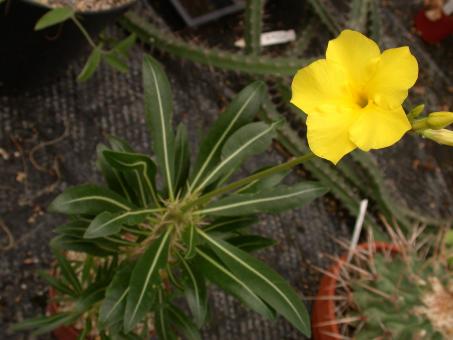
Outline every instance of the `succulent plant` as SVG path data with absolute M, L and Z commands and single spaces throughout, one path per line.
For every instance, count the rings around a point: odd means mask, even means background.
M 319 183 L 305 181 L 289 186 L 280 183 L 289 169 L 313 156 L 301 156 L 272 167 L 266 167 L 245 178 L 234 181 L 230 180 L 247 158 L 264 152 L 270 145 L 280 122 L 252 122 L 266 95 L 266 85 L 259 80 L 246 87 L 235 97 L 203 139 L 196 158 L 191 160 L 186 128 L 180 125 L 174 134 L 172 124 L 172 99 L 170 85 L 161 65 L 151 57 L 146 56 L 143 65 L 145 112 L 155 157 L 135 152 L 125 141 L 111 136 L 109 144 L 98 146 L 98 166 L 105 178 L 108 187 L 89 184 L 68 188 L 51 203 L 48 210 L 69 216 L 69 223 L 55 229 L 58 235 L 51 243 L 59 257 L 60 279 L 46 276 L 49 282 L 74 308 L 47 317 L 30 320 L 16 326 L 16 330 L 34 328 L 41 332 L 81 319 L 95 325 L 100 335 L 111 340 L 128 333 L 144 339 L 148 336 L 146 325 L 153 324 L 160 339 L 172 339 L 181 332 L 190 339 L 200 339 L 199 330 L 207 319 L 208 303 L 207 282 L 212 282 L 262 315 L 273 319 L 278 313 L 304 334 L 310 334 L 308 315 L 298 295 L 280 275 L 248 253 L 274 244 L 273 240 L 252 233 L 246 228 L 254 223 L 258 213 L 273 213 L 303 205 L 324 194 L 327 190 Z M 75 251 L 89 255 L 82 266 L 75 261 L 66 261 L 62 255 L 66 251 Z M 82 281 L 83 272 L 99 271 L 106 280 Z M 85 263 L 96 259 L 91 270 Z
M 415 238 L 406 239 L 393 233 L 393 243 L 395 251 L 375 251 L 371 245 L 368 250 L 357 251 L 351 262 L 345 265 L 341 277 L 347 288 L 339 288 L 347 297 L 347 302 L 341 314 L 342 320 L 346 322 L 343 327 L 343 334 L 358 339 L 451 339 L 453 335 L 453 270 L 449 267 L 446 255 L 440 251 L 444 246 L 431 238 L 427 244 L 423 242 L 414 242 Z M 413 235 L 418 234 L 420 230 L 416 230 Z

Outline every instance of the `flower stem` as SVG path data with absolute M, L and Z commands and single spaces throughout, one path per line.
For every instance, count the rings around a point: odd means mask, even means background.
M 270 168 L 264 170 L 254 174 L 250 176 L 229 184 L 223 187 L 218 188 L 208 193 L 189 203 L 183 207 L 183 210 L 186 210 L 191 207 L 204 203 L 208 201 L 212 198 L 219 195 L 238 188 L 243 186 L 249 183 L 269 176 L 283 171 L 291 169 L 297 165 L 314 158 L 314 155 L 311 151 L 305 154 L 291 159 L 286 162 Z

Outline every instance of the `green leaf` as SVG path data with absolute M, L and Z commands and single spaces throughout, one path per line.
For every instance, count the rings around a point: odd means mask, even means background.
M 195 188 L 205 176 L 207 172 L 211 170 L 215 165 L 219 163 L 221 154 L 222 148 L 227 139 L 239 128 L 252 121 L 262 102 L 266 92 L 266 85 L 261 81 L 256 81 L 245 88 L 236 96 L 219 118 L 209 130 L 203 140 L 198 154 L 193 173 L 193 178 L 191 188 Z
M 72 323 L 78 317 L 68 312 L 60 313 L 49 316 L 42 316 L 31 319 L 25 320 L 21 322 L 15 324 L 11 327 L 11 331 L 16 332 L 37 329 L 33 334 L 38 335 L 50 332 L 55 329 L 63 325 L 67 325 Z
M 109 137 L 108 135 L 108 140 L 113 150 L 116 151 L 124 152 L 135 153 L 132 147 L 124 140 L 118 137 L 110 135 Z
M 173 325 L 179 330 L 180 334 L 189 340 L 202 340 L 201 335 L 195 324 L 183 313 L 180 309 L 173 305 L 169 305 L 167 309 L 168 318 L 171 320 Z
M 144 94 L 145 104 L 145 115 L 149 130 L 152 136 L 152 141 L 158 165 L 163 174 L 168 190 L 169 199 L 174 199 L 174 137 L 171 124 L 173 107 L 170 85 L 167 77 L 161 65 L 149 55 L 144 56 L 143 69 Z
M 132 171 L 135 175 L 137 186 L 138 195 L 140 198 L 144 206 L 157 206 L 159 203 L 156 192 L 155 185 L 156 167 L 151 158 L 146 155 L 136 153 L 122 152 L 107 150 L 103 152 L 103 153 L 108 163 L 115 168 L 122 171 Z
M 128 211 L 134 207 L 122 197 L 111 190 L 94 185 L 86 184 L 84 185 L 76 186 L 65 190 L 62 194 L 58 195 L 50 205 L 48 210 L 52 212 L 67 214 L 80 214 L 95 215 L 105 211 L 115 212 L 123 210 Z
M 113 191 L 125 197 L 129 202 L 133 203 L 132 195 L 133 195 L 121 173 L 115 169 L 108 163 L 103 154 L 104 150 L 110 150 L 104 145 L 100 143 L 97 147 L 97 167 L 102 173 L 106 181 L 109 188 Z
M 141 209 L 143 210 L 138 210 L 119 213 L 102 212 L 101 214 L 97 215 L 95 219 L 93 219 L 89 226 L 86 230 L 83 237 L 88 239 L 92 238 L 96 238 L 103 237 L 115 234 L 121 231 L 124 224 L 129 225 L 133 225 L 141 223 L 146 217 L 154 212 L 158 211 L 160 209 Z
M 99 320 L 101 328 L 115 324 L 123 320 L 125 307 L 126 306 L 127 296 L 129 289 L 129 283 L 133 267 L 130 263 L 125 263 L 117 272 L 107 290 L 99 311 Z
M 234 194 L 210 204 L 206 209 L 198 212 L 200 214 L 223 216 L 238 216 L 259 213 L 269 213 L 278 212 L 296 207 L 300 207 L 325 194 L 328 190 L 316 182 L 304 182 L 290 187 L 282 186 L 272 189 L 265 190 L 255 194 Z
M 228 293 L 234 296 L 247 306 L 265 317 L 272 319 L 274 318 L 274 313 L 242 278 L 231 271 L 221 262 L 217 258 L 213 253 L 205 249 L 197 248 L 197 256 L 191 261 L 207 279 L 215 284 Z
M 196 267 L 188 264 L 181 256 L 180 258 L 183 270 L 186 274 L 187 279 L 184 283 L 184 293 L 188 304 L 193 316 L 195 323 L 198 327 L 202 326 L 206 320 L 208 303 L 207 298 L 207 291 L 204 278 L 200 274 Z
M 186 251 L 183 258 L 187 259 L 192 258 L 195 254 L 195 248 L 197 240 L 196 237 L 195 228 L 197 228 L 193 225 L 188 225 L 182 232 L 181 239 L 183 243 L 184 243 L 186 247 Z
M 40 18 L 37 22 L 34 28 L 36 30 L 40 30 L 63 22 L 74 16 L 75 14 L 74 10 L 68 7 L 61 7 L 59 8 L 55 8 L 49 11 Z
M 189 174 L 190 168 L 190 152 L 189 148 L 188 135 L 186 127 L 182 124 L 180 124 L 177 130 L 175 142 L 175 191 L 177 192 L 182 189 L 183 190 L 187 180 Z
M 277 244 L 275 240 L 257 235 L 241 235 L 239 236 L 232 237 L 225 240 L 229 243 L 242 250 L 247 252 L 251 252 Z
M 47 283 L 59 292 L 70 296 L 73 297 L 77 297 L 77 293 L 70 287 L 68 286 L 63 282 L 55 277 L 55 276 L 51 275 L 45 271 L 41 270 L 39 272 L 38 270 L 38 275 L 42 278 L 47 281 Z
M 171 319 L 167 316 L 166 310 L 163 299 L 163 294 L 161 290 L 158 290 L 158 296 L 159 302 L 157 310 L 155 312 L 155 326 L 157 333 L 159 339 L 166 340 L 176 340 L 177 338 L 170 326 Z
M 133 34 L 131 34 L 127 37 L 116 44 L 113 49 L 125 57 L 127 56 L 128 52 L 136 42 L 136 36 L 133 32 Z
M 241 216 L 237 217 L 221 217 L 216 219 L 208 226 L 203 229 L 205 232 L 212 233 L 210 232 L 219 233 L 228 233 L 235 232 L 236 230 L 245 228 L 258 222 L 258 219 L 254 216 Z
M 89 240 L 85 240 L 82 238 L 83 232 L 77 237 L 65 235 L 61 235 L 56 237 L 51 240 L 51 245 L 60 249 L 70 251 L 83 252 L 89 255 L 98 256 L 100 257 L 114 255 L 118 250 L 115 244 L 111 244 L 106 240 Z
M 289 169 L 288 171 L 283 171 L 255 181 L 250 183 L 249 185 L 245 186 L 236 192 L 237 193 L 245 194 L 246 193 L 256 193 L 266 189 L 274 188 L 290 173 Z M 271 168 L 270 166 L 259 169 L 259 170 L 254 173 L 257 173 L 265 170 Z
M 127 334 L 138 322 L 140 322 L 151 307 L 155 298 L 157 287 L 160 282 L 159 269 L 166 267 L 170 237 L 173 228 L 169 227 L 166 232 L 153 242 L 139 259 L 134 267 L 129 284 L 129 290 L 125 312 L 124 325 L 124 329 Z
M 122 73 L 127 73 L 128 71 L 128 66 L 122 59 L 120 55 L 114 50 L 112 50 L 104 56 L 106 62 L 113 68 L 118 71 Z
M 77 80 L 81 82 L 88 80 L 93 75 L 100 63 L 102 58 L 102 51 L 101 47 L 97 46 L 97 47 L 93 49 L 86 62 L 82 70 L 78 76 Z
M 105 294 L 105 287 L 96 287 L 95 285 L 92 287 L 97 289 L 92 290 L 89 288 L 85 291 L 83 293 L 80 298 L 76 300 L 74 306 L 72 307 L 72 311 L 80 315 L 84 313 L 93 308 L 93 306 L 102 300 Z
M 219 239 L 213 237 L 198 229 L 197 230 L 200 236 L 204 238 L 211 248 L 235 275 L 241 278 L 248 287 L 286 319 L 295 327 L 304 334 L 309 337 L 311 332 L 308 314 L 303 304 L 297 294 L 282 277 L 265 264 L 251 256 L 245 252 Z
M 76 294 L 81 294 L 82 290 L 82 288 L 75 271 L 70 262 L 66 259 L 64 255 L 60 254 L 59 250 L 54 250 L 54 256 L 57 260 L 60 271 L 63 278 L 69 283 Z
M 222 149 L 222 161 L 208 173 L 197 189 L 199 190 L 229 171 L 229 170 L 238 166 L 247 158 L 251 156 L 263 153 L 270 145 L 275 134 L 275 128 L 278 123 L 270 125 L 260 122 L 251 123 L 240 128 L 229 137 Z
M 92 327 L 92 321 L 89 317 L 85 320 L 85 324 L 82 330 L 79 334 L 76 340 L 83 340 L 88 339 L 88 335 L 90 334 Z

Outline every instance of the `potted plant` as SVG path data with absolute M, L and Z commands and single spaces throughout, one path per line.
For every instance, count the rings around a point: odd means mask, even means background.
M 215 284 L 264 316 L 271 318 L 281 315 L 304 334 L 310 335 L 308 315 L 300 297 L 279 274 L 249 253 L 274 244 L 272 240 L 252 233 L 246 228 L 256 221 L 256 214 L 278 212 L 308 203 L 327 191 L 317 182 L 303 181 L 291 186 L 280 184 L 288 169 L 312 157 L 310 153 L 274 167 L 266 167 L 247 177 L 233 182 L 228 181 L 245 160 L 266 150 L 270 145 L 280 122 L 269 124 L 252 121 L 265 98 L 266 90 L 263 82 L 252 83 L 237 95 L 211 128 L 202 142 L 195 162 L 191 166 L 186 128 L 180 124 L 175 135 L 171 126 L 172 102 L 169 82 L 159 63 L 146 55 L 143 66 L 146 117 L 150 131 L 155 158 L 137 153 L 124 141 L 111 136 L 108 146 L 98 146 L 98 165 L 106 180 L 108 188 L 89 184 L 68 188 L 52 202 L 48 210 L 68 215 L 70 222 L 56 229 L 58 236 L 51 242 L 58 255 L 57 277 L 46 276 L 55 291 L 55 301 L 67 301 L 59 306 L 56 314 L 25 321 L 15 326 L 15 330 L 36 328 L 39 333 L 78 323 L 80 330 L 96 325 L 91 331 L 103 337 L 113 337 L 125 334 L 148 337 L 149 326 L 153 324 L 159 337 L 166 339 L 182 333 L 193 339 L 199 338 L 199 331 L 207 317 L 208 306 L 207 281 Z M 84 254 L 80 263 L 63 259 L 66 251 L 75 251 Z M 158 172 L 162 180 L 155 180 Z
M 42 83 L 54 76 L 58 70 L 66 69 L 72 60 L 84 53 L 89 45 L 94 49 L 97 45 L 91 37 L 97 36 L 105 26 L 113 22 L 134 4 L 136 0 L 100 1 L 81 1 L 69 2 L 75 7 L 61 7 L 68 6 L 68 2 L 63 1 L 27 0 L 5 0 L 0 3 L 0 29 L 1 41 L 0 52 L 2 59 L 0 70 L 0 85 L 7 89 L 27 86 Z
M 338 76 L 339 64 L 325 59 L 319 60 L 299 71 L 293 83 L 293 101 L 307 112 L 308 140 L 313 151 L 293 158 L 280 164 L 265 167 L 244 178 L 231 180 L 248 157 L 259 155 L 269 147 L 282 121 L 254 122 L 255 115 L 266 100 L 265 83 L 258 81 L 248 86 L 235 97 L 203 138 L 196 157 L 192 162 L 186 128 L 181 124 L 174 133 L 172 125 L 172 96 L 169 82 L 160 64 L 150 56 L 145 56 L 143 66 L 145 116 L 152 139 L 153 157 L 138 153 L 123 140 L 111 137 L 108 145 L 98 146 L 98 166 L 105 178 L 107 187 L 89 184 L 68 188 L 53 201 L 48 210 L 68 216 L 69 222 L 55 229 L 58 235 L 51 243 L 60 258 L 67 250 L 87 254 L 79 265 L 59 260 L 62 281 L 77 288 L 76 300 L 62 305 L 63 310 L 54 315 L 28 320 L 13 326 L 15 330 L 34 329 L 44 332 L 81 321 L 103 339 L 115 339 L 125 334 L 133 338 L 146 338 L 151 327 L 161 339 L 171 339 L 182 333 L 192 339 L 200 338 L 199 330 L 207 320 L 208 304 L 207 282 L 213 283 L 265 317 L 272 318 L 280 315 L 303 334 L 310 336 L 311 331 L 305 306 L 293 288 L 275 271 L 251 255 L 252 251 L 272 245 L 272 240 L 250 232 L 247 227 L 254 223 L 258 213 L 274 213 L 301 206 L 324 194 L 327 190 L 317 182 L 303 181 L 288 186 L 281 184 L 287 171 L 317 155 L 335 163 L 357 146 L 367 150 L 385 147 L 397 142 L 409 130 L 435 133 L 453 121 L 453 112 L 440 112 L 418 120 L 413 112 L 406 117 L 401 106 L 374 108 L 403 123 L 399 125 L 390 120 L 379 121 L 379 130 L 374 129 L 375 117 L 366 103 L 362 91 L 353 96 L 344 90 L 344 78 Z M 389 66 L 383 62 L 383 71 L 398 73 L 405 62 L 409 66 L 402 72 L 410 74 L 410 79 L 392 88 L 395 92 L 381 96 L 399 103 L 404 99 L 401 94 L 414 84 L 418 72 L 415 59 L 406 48 L 390 50 L 366 61 L 375 65 L 377 60 L 392 61 Z M 373 42 L 359 33 L 347 30 L 331 43 L 340 52 L 348 49 L 351 41 L 369 47 Z M 354 105 L 356 123 L 366 123 L 366 129 L 356 129 L 353 118 L 345 124 L 333 110 L 335 104 L 340 113 Z M 388 89 L 386 77 L 379 77 L 368 90 L 370 99 L 376 89 Z M 327 72 L 334 72 L 334 83 L 325 83 Z M 356 136 L 359 146 L 352 145 L 348 128 Z M 328 124 L 319 124 L 327 121 L 326 112 L 334 115 Z M 431 136 L 437 142 L 450 138 Z M 331 99 L 329 90 L 339 91 Z M 352 65 L 346 58 L 344 68 Z M 64 286 L 57 291 L 67 294 Z M 334 101 L 322 110 L 329 99 Z M 337 124 L 343 128 L 339 136 Z M 363 72 L 370 72 L 365 66 Z
M 376 242 L 372 241 L 360 244 L 352 251 L 349 262 L 347 255 L 340 257 L 322 277 L 317 296 L 312 309 L 312 326 L 314 339 L 320 340 L 349 338 L 360 339 L 450 339 L 453 335 L 453 268 L 449 267 L 448 258 L 445 253 L 445 234 L 443 230 L 437 235 L 429 235 L 422 239 L 423 235 L 417 227 L 412 235 L 406 239 L 400 230 L 390 229 L 390 242 Z

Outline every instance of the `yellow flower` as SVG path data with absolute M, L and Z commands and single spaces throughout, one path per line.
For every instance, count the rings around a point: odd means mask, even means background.
M 326 53 L 326 59 L 320 59 L 299 70 L 295 76 L 292 85 L 292 103 L 307 113 L 307 137 L 310 148 L 318 156 L 329 160 L 336 164 L 343 156 L 358 147 L 365 151 L 387 147 L 397 142 L 412 127 L 401 105 L 407 96 L 409 88 L 413 87 L 418 75 L 418 63 L 407 46 L 385 50 L 382 54 L 376 43 L 362 34 L 351 30 L 344 30 L 337 38 L 330 41 Z

